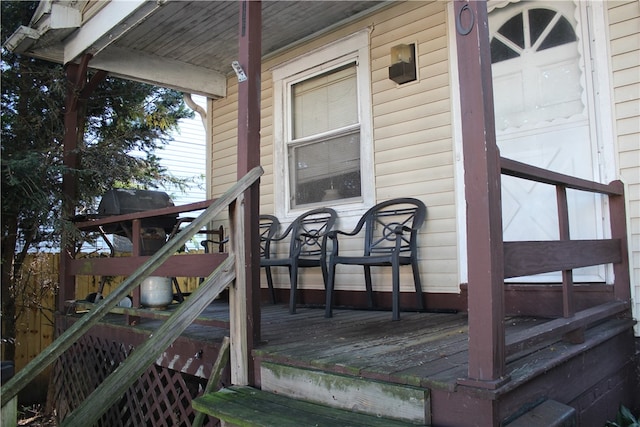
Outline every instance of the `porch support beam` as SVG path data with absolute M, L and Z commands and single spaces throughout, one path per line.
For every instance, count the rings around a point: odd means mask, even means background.
M 499 151 L 496 144 L 495 135 L 491 65 L 486 2 L 456 0 L 454 4 L 461 104 L 463 149 L 465 176 L 465 193 L 467 208 L 468 273 L 469 351 L 468 378 L 459 380 L 464 385 L 493 389 L 505 382 L 505 364 L 503 246 L 501 211 L 501 172 Z
M 79 167 L 78 144 L 84 137 L 84 124 L 86 113 L 86 105 L 89 97 L 101 81 L 108 75 L 102 71 L 97 71 L 89 81 L 88 78 L 88 65 L 92 56 L 86 53 L 78 64 L 72 63 L 66 66 L 67 87 L 64 114 L 63 163 L 65 169 L 62 181 L 62 219 L 69 220 L 74 214 L 77 198 L 77 180 L 76 171 Z M 68 263 L 72 257 L 73 244 L 69 239 L 67 233 L 63 231 L 62 235 L 59 277 L 60 285 L 57 297 L 58 310 L 63 310 L 65 300 L 74 298 L 75 278 L 69 275 Z
M 259 221 L 259 181 L 257 181 L 245 192 L 244 205 L 236 227 L 244 230 L 242 239 L 233 251 L 244 251 L 244 257 L 238 255 L 238 259 L 245 259 L 244 263 L 238 263 L 237 268 L 243 269 L 236 274 L 237 279 L 230 293 L 230 304 L 237 313 L 244 313 L 245 317 L 241 322 L 236 316 L 231 315 L 231 349 L 232 383 L 236 385 L 255 384 L 255 368 L 250 356 L 255 343 L 260 340 L 261 329 L 260 320 Z M 238 3 L 240 8 L 239 31 L 239 50 L 238 63 L 247 79 L 238 78 L 238 115 L 237 174 L 239 179 L 254 167 L 260 165 L 260 102 L 261 80 L 261 34 L 262 30 L 261 1 L 242 0 Z M 244 336 L 237 335 L 233 332 L 236 327 L 245 327 Z M 238 342 L 239 338 L 245 342 Z
M 108 71 L 111 75 L 152 84 L 159 82 L 164 86 L 177 90 L 215 98 L 222 98 L 226 96 L 226 77 L 222 74 L 203 67 L 199 67 L 179 61 L 129 49 L 113 46 L 109 46 L 92 60 L 92 67 Z
M 628 302 L 631 301 L 631 284 L 629 250 L 629 245 L 627 231 L 627 218 L 625 200 L 625 193 L 624 184 L 619 180 L 611 182 L 610 186 L 618 190 L 619 195 L 609 196 L 609 210 L 611 226 L 611 237 L 620 240 L 620 263 L 613 263 L 614 275 L 614 294 L 617 300 Z

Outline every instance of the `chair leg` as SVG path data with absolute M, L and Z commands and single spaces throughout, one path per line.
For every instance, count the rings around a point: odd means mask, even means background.
M 371 273 L 371 267 L 367 265 L 364 265 L 365 284 L 367 293 L 368 303 L 369 308 L 373 308 L 374 305 L 373 300 L 372 282 Z
M 321 266 L 320 264 L 322 276 L 323 278 L 323 283 L 326 291 L 328 274 L 328 269 L 326 261 L 321 260 Z
M 325 305 L 325 318 L 332 318 L 332 296 L 335 280 L 335 269 L 336 265 L 330 262 L 329 263 L 327 278 L 326 283 L 325 296 L 326 300 Z
M 184 297 L 181 291 L 177 278 L 173 277 L 172 278 L 172 282 L 175 288 L 176 292 L 176 297 L 175 295 L 176 300 L 180 303 L 184 302 Z
M 296 295 L 297 287 L 298 267 L 296 262 L 289 267 L 290 277 L 290 306 L 289 310 L 290 314 L 295 314 L 296 310 Z
M 400 289 L 399 282 L 399 261 L 395 256 L 392 260 L 392 320 L 396 321 L 400 319 L 399 308 Z
M 414 258 L 411 263 L 412 267 L 413 274 L 415 287 L 417 296 L 418 307 L 420 310 L 424 310 L 424 305 L 422 289 L 418 266 L 418 261 Z
M 273 285 L 273 281 L 272 274 L 270 266 L 265 266 L 265 271 L 268 287 L 270 291 L 272 305 L 276 303 L 276 297 L 275 290 Z

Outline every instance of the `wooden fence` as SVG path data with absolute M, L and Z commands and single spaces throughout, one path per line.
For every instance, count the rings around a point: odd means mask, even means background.
M 22 277 L 20 288 L 15 290 L 16 300 L 16 312 L 17 316 L 16 325 L 15 361 L 15 370 L 19 371 L 54 340 L 54 325 L 55 293 L 58 281 L 59 259 L 59 254 L 44 253 L 30 254 L 25 259 L 21 273 Z

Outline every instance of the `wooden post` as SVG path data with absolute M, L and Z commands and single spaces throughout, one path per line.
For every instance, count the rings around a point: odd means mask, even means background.
M 568 209 L 566 186 L 556 186 L 557 209 L 559 224 L 559 240 L 566 241 L 570 240 L 569 214 Z M 573 287 L 573 270 L 562 270 L 562 277 L 563 299 L 563 315 L 565 318 L 573 316 L 575 313 L 575 309 Z
M 244 209 L 245 203 L 244 197 L 241 195 L 229 208 L 230 228 L 231 232 L 230 241 L 230 253 L 236 255 L 235 272 L 235 281 L 229 289 L 230 327 L 230 365 L 231 383 L 235 385 L 249 385 L 250 381 L 250 353 L 249 349 L 250 337 L 250 326 L 248 321 L 249 315 L 247 305 L 249 291 L 247 287 L 247 261 L 245 257 L 244 241 L 247 234 L 244 228 L 246 214 Z
M 609 184 L 614 188 L 620 191 L 621 195 L 615 196 L 609 196 L 609 200 L 611 236 L 614 239 L 619 239 L 621 247 L 621 262 L 613 265 L 614 273 L 614 294 L 616 299 L 627 302 L 631 302 L 631 284 L 627 229 L 624 184 L 620 181 L 614 181 Z
M 465 194 L 467 206 L 467 229 L 468 263 L 469 361 L 468 378 L 459 380 L 461 384 L 485 388 L 495 388 L 507 380 L 505 376 L 504 294 L 503 243 L 501 213 L 501 178 L 500 157 L 495 138 L 491 65 L 486 2 L 456 0 L 454 6 L 461 101 L 463 149 L 465 174 Z
M 62 184 L 62 216 L 64 220 L 70 219 L 74 213 L 77 188 L 77 181 L 73 171 L 78 167 L 77 144 L 80 121 L 79 113 L 80 109 L 77 97 L 78 89 L 86 79 L 87 74 L 87 62 L 83 61 L 82 66 L 74 63 L 68 64 L 66 68 L 67 84 L 64 117 L 65 134 L 63 140 L 63 163 L 66 170 L 63 175 Z M 75 282 L 74 277 L 67 274 L 67 262 L 71 257 L 73 245 L 69 238 L 67 233 L 63 230 L 61 238 L 60 279 L 57 301 L 57 310 L 63 313 L 66 300 L 75 298 Z
M 260 113 L 261 79 L 261 38 L 262 22 L 260 1 L 241 0 L 240 4 L 239 35 L 239 51 L 238 64 L 246 77 L 244 81 L 239 75 L 238 92 L 238 123 L 237 174 L 239 179 L 252 169 L 260 164 Z M 255 378 L 253 364 L 250 355 L 255 343 L 260 340 L 261 329 L 260 320 L 259 219 L 259 180 L 246 191 L 244 200 L 242 226 L 245 232 L 241 244 L 235 247 L 237 259 L 244 259 L 244 274 L 238 276 L 237 283 L 242 276 L 246 281 L 246 296 L 242 301 L 245 305 L 247 334 L 246 341 L 243 345 L 247 354 L 242 357 L 248 360 L 246 381 L 253 384 Z M 233 338 L 231 354 L 232 361 L 237 352 L 233 351 Z M 237 252 L 244 251 L 244 258 Z
M 62 219 L 67 220 L 72 218 L 75 212 L 75 206 L 77 199 L 77 179 L 74 171 L 79 167 L 79 158 L 77 153 L 78 142 L 82 140 L 84 135 L 84 123 L 86 111 L 86 105 L 88 98 L 98 85 L 108 74 L 103 71 L 97 71 L 88 82 L 87 77 L 88 64 L 93 55 L 85 54 L 79 64 L 71 63 L 66 66 L 67 85 L 64 116 L 64 122 L 65 132 L 63 140 L 63 163 L 66 169 L 62 182 Z M 63 230 L 61 238 L 61 251 L 59 275 L 60 280 L 57 301 L 57 310 L 63 312 L 65 300 L 75 299 L 75 278 L 67 273 L 67 265 L 74 252 L 74 243 L 69 240 L 68 233 Z
M 142 252 L 141 244 L 142 224 L 140 219 L 134 219 L 132 222 L 131 241 L 132 239 L 132 256 L 137 257 L 141 256 Z M 139 286 L 132 291 L 132 303 L 133 307 L 137 308 L 141 306 L 141 290 Z M 126 321 L 128 325 L 136 325 L 140 320 L 141 317 L 127 314 L 126 317 Z

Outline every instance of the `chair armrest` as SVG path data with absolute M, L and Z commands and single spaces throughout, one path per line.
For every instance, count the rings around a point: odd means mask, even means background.
M 229 242 L 229 237 L 227 237 L 219 241 L 217 240 L 207 239 L 200 241 L 200 245 L 204 247 L 205 253 L 209 253 L 209 244 L 214 245 L 218 245 L 220 250 L 221 249 L 222 249 L 221 245 L 228 244 Z
M 341 230 L 332 230 L 326 233 L 323 239 L 322 244 L 322 250 L 325 257 L 328 252 L 327 249 L 327 242 L 331 241 L 332 245 L 331 248 L 330 255 L 337 255 L 339 251 L 339 242 L 338 235 L 347 236 L 353 236 L 357 235 L 360 231 L 361 227 L 356 227 L 353 231 L 348 232 Z
M 419 230 L 417 228 L 406 226 L 408 225 L 399 225 L 394 229 L 394 233 L 399 234 L 403 234 L 406 232 L 408 233 Z
M 270 238 L 263 238 L 260 240 L 273 242 L 276 241 L 281 241 L 288 236 L 289 232 L 287 232 L 279 236 L 273 236 Z
M 225 244 L 229 242 L 229 237 L 227 237 L 222 240 L 218 240 L 206 239 L 201 241 L 200 243 L 203 247 L 204 246 L 208 243 L 211 244 Z
M 327 233 L 326 234 L 327 238 L 332 239 L 337 239 L 338 235 L 349 236 L 354 236 L 358 234 L 360 232 L 360 228 L 357 228 L 349 232 L 342 230 L 332 230 Z

